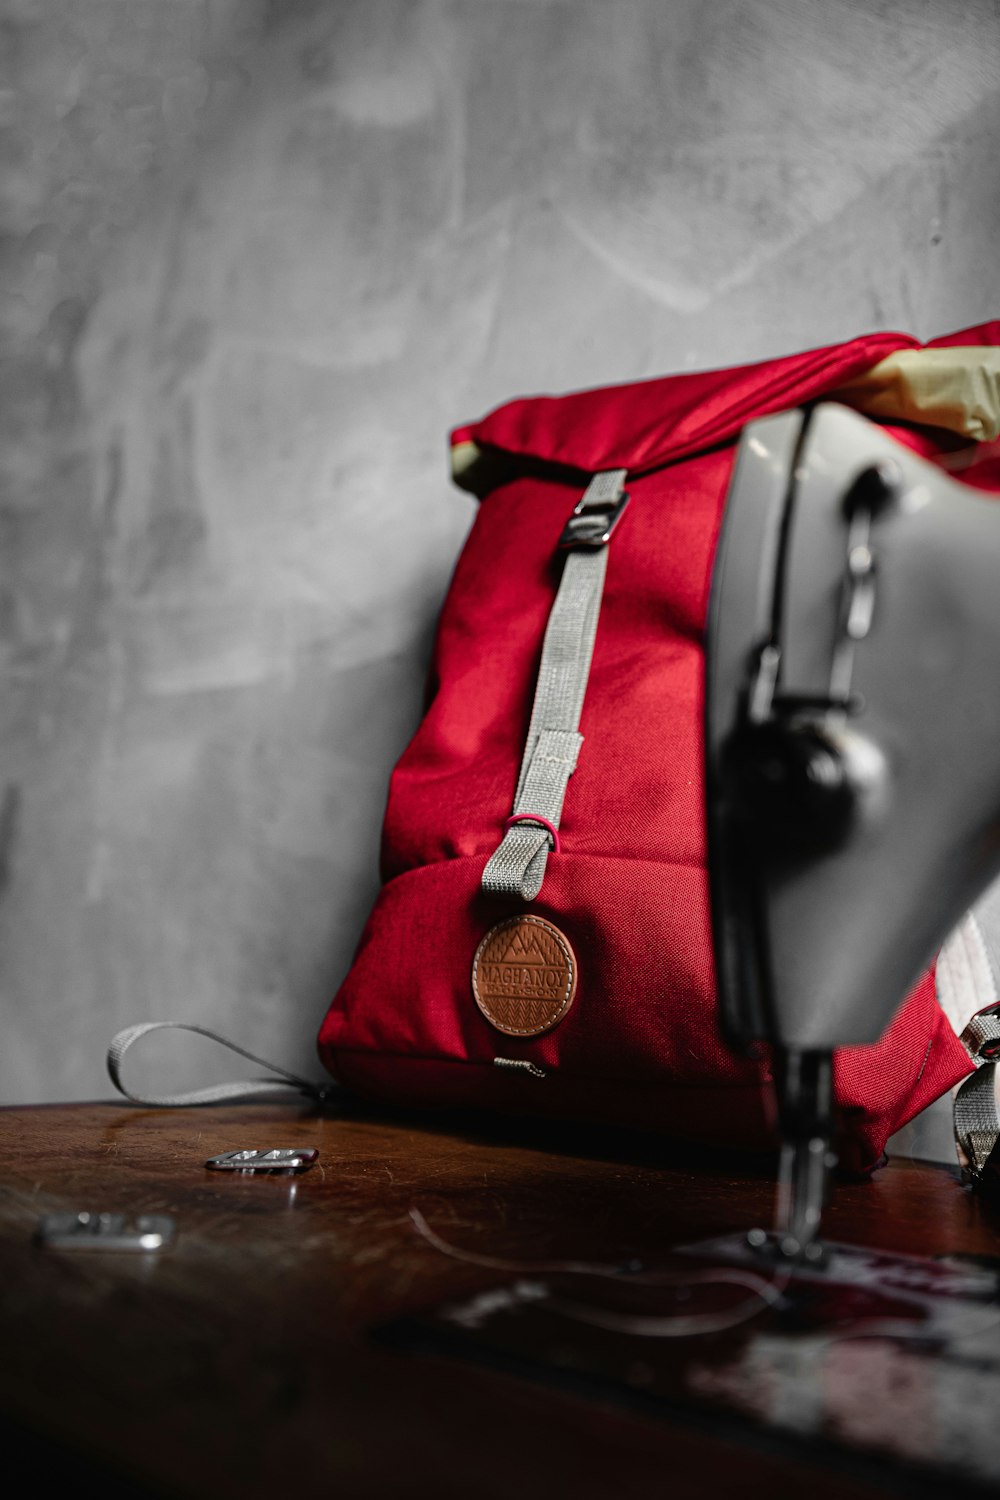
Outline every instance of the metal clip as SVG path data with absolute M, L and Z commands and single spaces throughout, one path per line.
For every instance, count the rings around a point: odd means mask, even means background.
M 579 548 L 596 548 L 606 545 L 617 526 L 629 502 L 629 493 L 621 489 L 616 495 L 598 492 L 591 486 L 583 495 L 571 514 L 559 539 L 558 548 L 564 550 Z
M 247 1173 L 300 1173 L 309 1169 L 318 1158 L 318 1150 L 314 1148 L 273 1148 L 266 1150 L 241 1149 L 225 1152 L 211 1158 L 204 1163 L 209 1170 L 232 1171 Z
M 870 630 L 874 611 L 876 562 L 871 548 L 871 512 L 860 505 L 851 516 L 848 540 L 848 550 L 844 586 L 845 599 L 843 627 L 846 635 L 853 641 L 864 640 Z
M 544 1069 L 529 1060 L 519 1059 L 512 1059 L 496 1056 L 493 1060 L 494 1066 L 504 1071 L 517 1072 L 523 1073 L 542 1080 L 547 1076 Z
M 170 1247 L 175 1237 L 176 1225 L 174 1218 L 164 1215 L 152 1214 L 138 1215 L 131 1224 L 122 1213 L 79 1211 L 64 1211 L 46 1215 L 41 1219 L 36 1234 L 37 1242 L 45 1247 L 73 1250 L 154 1251 Z
M 747 714 L 751 723 L 758 724 L 766 722 L 771 715 L 781 662 L 781 651 L 775 643 L 766 643 L 760 648 L 749 692 Z
M 995 1061 L 1000 1048 L 1000 1002 L 996 1002 L 974 1013 L 961 1034 L 960 1039 L 977 1068 L 984 1063 Z

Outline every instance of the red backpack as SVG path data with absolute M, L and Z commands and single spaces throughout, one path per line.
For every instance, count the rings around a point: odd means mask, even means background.
M 318 1038 L 322 1061 L 337 1079 L 361 1093 L 401 1104 L 467 1106 L 656 1127 L 688 1141 L 751 1148 L 773 1146 L 766 1061 L 734 1057 L 719 1037 L 714 990 L 703 800 L 703 633 L 714 550 L 740 429 L 754 418 L 840 393 L 896 351 L 921 347 L 905 335 L 884 333 L 754 366 L 513 402 L 454 434 L 457 478 L 482 499 L 440 617 L 424 720 L 392 776 L 382 843 L 383 888 Z M 918 982 L 877 1045 L 841 1049 L 834 1064 L 841 1161 L 860 1172 L 877 1164 L 888 1136 L 971 1071 L 969 1058 L 937 1004 L 933 971 Z M 935 453 L 944 435 L 935 429 L 896 425 L 892 433 L 925 455 Z M 938 340 L 936 345 L 1000 343 L 1000 324 Z M 599 547 L 593 525 L 611 534 Z

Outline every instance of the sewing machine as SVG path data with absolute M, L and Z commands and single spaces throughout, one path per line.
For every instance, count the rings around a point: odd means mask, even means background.
M 708 830 L 715 952 L 723 1025 L 732 1044 L 743 1051 L 762 1041 L 772 1045 L 782 1154 L 776 1246 L 797 1261 L 821 1257 L 819 1230 L 833 1137 L 832 1054 L 836 1047 L 874 1042 L 956 922 L 1000 869 L 1000 696 L 992 691 L 999 636 L 1000 520 L 996 499 L 957 482 L 845 406 L 826 404 L 757 421 L 742 436 L 713 577 L 707 649 L 706 728 Z

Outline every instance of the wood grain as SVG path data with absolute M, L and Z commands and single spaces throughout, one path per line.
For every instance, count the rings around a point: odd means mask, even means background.
M 371 1329 L 496 1284 L 498 1273 L 448 1258 L 418 1237 L 409 1214 L 416 1208 L 447 1241 L 467 1251 L 529 1262 L 549 1256 L 658 1264 L 673 1245 L 768 1220 L 772 1191 L 765 1169 L 735 1172 L 716 1159 L 678 1159 L 647 1138 L 524 1127 L 487 1133 L 464 1122 L 358 1116 L 341 1119 L 281 1106 L 157 1112 L 109 1104 L 10 1109 L 2 1113 L 0 1248 L 0 1409 L 15 1435 L 23 1429 L 95 1463 L 99 1471 L 146 1494 L 273 1496 L 301 1487 L 353 1496 L 512 1495 L 647 1496 L 667 1481 L 673 1496 L 789 1494 L 800 1485 L 818 1497 L 875 1495 L 872 1475 L 851 1468 L 829 1475 L 803 1449 L 772 1434 L 745 1439 L 722 1423 L 706 1431 L 667 1412 L 651 1421 L 616 1405 L 445 1359 L 387 1352 L 370 1342 Z M 996 1253 L 998 1214 L 943 1169 L 897 1162 L 867 1184 L 839 1184 L 827 1226 L 830 1236 L 895 1250 Z M 38 1216 L 57 1207 L 174 1213 L 181 1228 L 175 1249 L 159 1256 L 45 1252 L 31 1242 Z M 211 1154 L 240 1146 L 318 1146 L 320 1163 L 302 1177 L 247 1178 L 208 1173 L 202 1163 Z M 913 1475 L 887 1467 L 881 1482 L 906 1494 Z

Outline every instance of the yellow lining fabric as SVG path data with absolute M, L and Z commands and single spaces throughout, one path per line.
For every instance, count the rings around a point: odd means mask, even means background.
M 830 393 L 830 398 L 851 406 L 871 417 L 940 426 L 977 442 L 994 441 L 1000 434 L 1000 347 L 967 346 L 926 349 L 898 350 L 841 389 Z
M 482 456 L 481 450 L 476 443 L 470 440 L 464 440 L 452 445 L 451 450 L 451 467 L 453 480 L 461 487 L 466 487 L 463 481 Z

